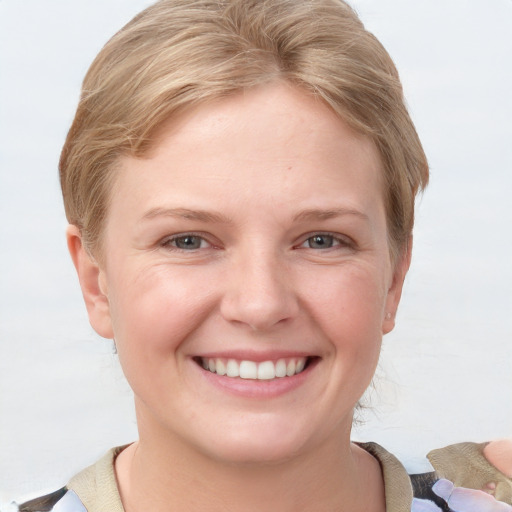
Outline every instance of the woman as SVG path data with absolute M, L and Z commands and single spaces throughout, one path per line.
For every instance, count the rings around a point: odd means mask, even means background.
M 73 478 L 64 490 L 45 498 L 57 510 L 301 510 L 449 510 L 452 495 L 484 510 L 511 510 L 501 499 L 511 481 L 488 463 L 477 446 L 454 447 L 450 459 L 482 463 L 485 478 L 492 477 L 491 494 L 454 489 L 447 476 L 460 488 L 468 478 L 467 467 L 442 470 L 446 452 L 437 455 L 440 472 L 411 479 L 397 460 L 378 445 L 350 443 L 353 411 L 375 372 L 382 335 L 391 332 L 410 258 L 415 196 L 428 182 L 427 160 L 404 104 L 398 75 L 389 56 L 346 4 L 333 0 L 303 1 L 228 2 L 162 0 L 139 15 L 107 44 L 88 71 L 79 107 L 61 156 L 61 182 L 68 221 L 68 246 L 78 273 L 91 324 L 100 335 L 115 340 L 122 368 L 134 392 L 140 440 L 111 452 L 96 465 Z M 41 500 L 22 506 L 20 510 L 40 510 Z

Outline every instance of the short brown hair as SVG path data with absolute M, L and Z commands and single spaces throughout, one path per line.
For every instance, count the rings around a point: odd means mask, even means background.
M 232 94 L 237 91 L 278 80 L 287 81 L 322 99 L 353 128 L 371 139 L 379 151 L 383 166 L 390 247 L 394 256 L 407 243 L 413 228 L 415 194 L 428 183 L 428 164 L 418 136 L 406 108 L 397 71 L 387 52 L 375 37 L 366 30 L 354 11 L 343 0 L 161 0 L 139 14 L 110 40 L 95 59 L 85 78 L 76 115 L 63 148 L 60 161 L 60 178 L 68 221 L 78 226 L 88 247 L 96 251 L 107 211 L 116 163 L 121 155 L 143 156 L 151 146 L 153 135 L 173 114 L 206 101 Z

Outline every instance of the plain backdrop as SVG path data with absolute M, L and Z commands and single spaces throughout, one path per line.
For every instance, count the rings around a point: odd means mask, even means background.
M 381 365 L 354 438 L 377 441 L 399 456 L 411 471 L 425 469 L 424 456 L 429 449 L 462 440 L 480 441 L 512 434 L 512 100 L 512 0 L 446 0 L 359 0 L 352 2 L 368 28 L 376 34 L 394 58 L 402 78 L 410 110 L 425 147 L 432 168 L 431 186 L 418 204 L 413 263 L 406 284 L 396 330 L 385 338 Z M 89 327 L 74 271 L 67 254 L 64 237 L 65 223 L 56 173 L 59 152 L 76 107 L 81 79 L 104 42 L 137 12 L 150 3 L 142 0 L 0 0 L 0 505 L 61 487 L 75 472 L 98 459 L 108 448 L 137 438 L 131 393 L 124 381 L 110 342 L 99 338 Z

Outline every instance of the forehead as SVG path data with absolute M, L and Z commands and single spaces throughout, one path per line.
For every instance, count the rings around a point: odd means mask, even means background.
M 364 153 L 378 165 L 380 158 L 372 141 L 366 136 L 355 131 L 319 97 L 283 81 L 278 81 L 238 92 L 226 97 L 213 99 L 188 109 L 173 117 L 156 131 L 151 148 L 147 155 L 149 157 L 155 153 L 163 140 L 172 136 L 178 141 L 191 141 L 195 138 L 204 142 L 226 135 L 230 128 L 238 132 L 248 132 L 255 136 L 267 132 L 284 144 L 282 149 L 297 150 L 291 147 L 296 138 L 306 135 L 308 144 L 302 146 L 304 152 L 323 145 L 336 144 L 342 148 L 359 146 L 360 154 Z
M 143 158 L 124 157 L 120 163 L 119 174 L 113 190 L 113 203 L 116 196 L 139 195 L 140 201 L 148 203 L 191 200 L 195 194 L 200 202 L 213 193 L 233 193 L 246 203 L 266 203 L 262 199 L 272 199 L 278 204 L 285 202 L 312 202 L 320 200 L 335 200 L 340 188 L 344 189 L 345 202 L 355 204 L 376 199 L 370 196 L 377 194 L 382 199 L 382 175 L 379 155 L 372 142 L 366 137 L 355 132 L 322 101 L 288 84 L 278 83 L 253 89 L 219 100 L 203 104 L 174 118 L 158 131 L 151 151 Z

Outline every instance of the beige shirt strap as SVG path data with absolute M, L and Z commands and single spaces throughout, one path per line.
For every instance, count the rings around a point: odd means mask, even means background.
M 68 484 L 68 489 L 73 490 L 80 498 L 88 512 L 124 512 L 117 485 L 114 469 L 114 462 L 115 458 L 125 447 L 125 446 L 112 449 L 94 465 L 90 466 L 73 477 Z
M 376 443 L 356 443 L 362 448 L 375 457 L 379 462 L 382 470 L 385 488 L 386 510 L 389 512 L 410 512 L 413 498 L 413 491 L 410 478 L 406 470 L 397 458 Z

